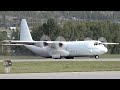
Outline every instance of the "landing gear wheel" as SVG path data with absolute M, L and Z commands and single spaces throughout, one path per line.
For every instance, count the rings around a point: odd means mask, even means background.
M 71 59 L 74 59 L 74 57 L 71 57 Z
M 97 59 L 99 59 L 99 56 L 97 55 L 94 57 Z
M 66 59 L 74 59 L 74 57 L 66 57 Z
M 61 57 L 59 58 L 52 58 L 55 59 L 61 59 Z

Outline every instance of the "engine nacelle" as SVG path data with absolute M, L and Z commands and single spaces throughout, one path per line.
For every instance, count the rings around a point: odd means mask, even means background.
M 51 48 L 62 48 L 63 47 L 63 43 L 52 43 L 50 44 L 46 42 L 39 42 L 41 43 L 36 43 L 35 46 L 41 47 L 45 47 L 49 45 Z
M 41 43 L 36 43 L 35 46 L 42 47 L 48 46 L 48 43 L 44 42 L 39 42 Z
M 47 42 L 43 42 L 43 46 L 48 46 L 48 43 Z
M 63 43 L 59 43 L 58 45 L 59 47 L 63 47 Z

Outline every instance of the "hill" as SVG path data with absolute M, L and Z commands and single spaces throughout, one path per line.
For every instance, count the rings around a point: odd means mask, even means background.
M 119 22 L 120 20 L 120 11 L 0 11 L 0 26 L 14 26 L 19 25 L 21 19 L 23 18 L 28 19 L 26 20 L 30 23 L 38 22 L 42 22 L 40 23 L 47 22 L 45 21 L 49 18 L 54 18 L 59 21 L 64 20 L 77 20 L 84 21 L 88 20 L 91 21 L 106 20 L 111 20 L 115 22 Z

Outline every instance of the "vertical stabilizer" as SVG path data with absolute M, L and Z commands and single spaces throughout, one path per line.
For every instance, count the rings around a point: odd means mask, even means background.
M 20 41 L 33 41 L 33 40 L 30 33 L 29 28 L 27 24 L 26 19 L 22 19 L 20 29 Z

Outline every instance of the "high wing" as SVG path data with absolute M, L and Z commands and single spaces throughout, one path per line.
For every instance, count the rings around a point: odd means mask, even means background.
M 50 56 L 52 56 L 52 58 L 61 58 L 61 56 L 68 56 L 69 54 L 70 53 L 62 48 L 64 44 L 65 43 L 62 43 L 66 41 L 16 41 L 4 40 L 6 41 L 2 41 L 2 43 L 6 43 L 1 45 L 8 46 L 19 46 L 32 45 L 42 48 L 43 47 L 48 47 L 49 48 L 49 52 L 48 50 Z
M 1 42 L 4 43 L 1 45 L 6 46 L 19 46 L 30 45 L 34 45 L 40 47 L 44 46 L 48 46 L 53 49 L 58 49 L 58 48 L 63 46 L 63 42 L 66 42 L 64 41 L 13 41 L 9 40 L 5 40 Z
M 5 46 L 20 46 L 29 45 L 33 45 L 38 42 L 34 41 L 14 41 L 8 40 L 4 40 L 3 42 L 2 40 L 2 45 Z
M 24 46 L 26 44 L 2 44 L 2 46 Z
M 15 40 L 17 41 L 13 40 L 3 40 L 2 43 L 14 43 L 19 44 L 17 43 L 22 44 L 28 44 L 26 43 L 30 44 L 28 43 L 33 44 L 34 44 L 42 42 L 52 43 L 55 42 L 55 43 L 60 42 L 67 42 L 65 41 L 25 41 Z
M 111 45 L 118 44 L 120 43 L 102 43 L 105 45 Z
M 28 45 L 26 44 L 30 45 L 28 44 L 34 44 L 38 42 L 36 41 L 13 41 L 9 40 L 5 40 L 1 42 L 4 43 L 16 45 L 18 44 L 21 45 L 19 44 Z M 2 45 L 4 45 L 3 43 Z

